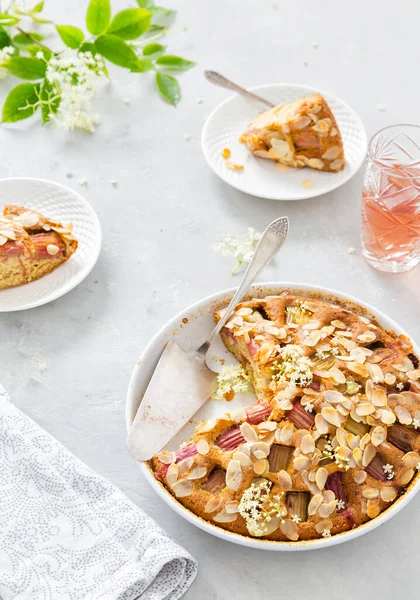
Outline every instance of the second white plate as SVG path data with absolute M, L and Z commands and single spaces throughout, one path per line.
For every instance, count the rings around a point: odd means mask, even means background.
M 275 162 L 250 155 L 245 145 L 239 142 L 239 138 L 249 125 L 264 108 L 260 102 L 237 95 L 231 96 L 217 107 L 209 116 L 204 126 L 202 134 L 202 146 L 205 157 L 213 171 L 227 183 L 246 193 L 263 198 L 277 200 L 297 200 L 315 197 L 333 190 L 347 182 L 360 168 L 365 158 L 367 149 L 367 137 L 362 121 L 354 111 L 342 100 L 324 91 L 298 84 L 279 83 L 250 88 L 255 92 L 277 105 L 293 102 L 306 95 L 318 92 L 324 96 L 335 116 L 343 138 L 346 162 L 345 168 L 340 173 L 327 173 L 307 168 L 301 169 L 290 168 L 285 171 L 277 170 Z M 244 165 L 243 171 L 233 171 L 228 169 L 222 156 L 222 150 L 226 147 L 232 151 L 230 161 Z M 307 179 L 314 185 L 309 189 L 305 188 L 301 183 Z
M 79 243 L 78 248 L 70 259 L 51 273 L 40 279 L 18 287 L 0 291 L 0 312 L 5 312 L 29 309 L 46 303 L 58 298 L 75 287 L 87 276 L 94 266 L 100 253 L 102 236 L 99 220 L 91 205 L 77 192 L 55 182 L 33 178 L 11 178 L 0 180 L 0 214 L 4 205 L 10 203 L 21 204 L 29 209 L 33 209 L 42 213 L 48 217 L 66 224 L 70 222 L 73 224 L 73 233 Z

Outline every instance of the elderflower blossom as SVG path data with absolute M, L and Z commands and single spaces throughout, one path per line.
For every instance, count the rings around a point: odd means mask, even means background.
M 249 227 L 247 234 L 238 235 L 228 234 L 225 239 L 220 241 L 215 244 L 214 249 L 225 256 L 232 256 L 236 259 L 237 263 L 232 272 L 233 276 L 242 264 L 250 262 L 253 256 L 258 243 L 261 237 L 260 233 Z
M 301 347 L 293 344 L 289 344 L 280 349 L 277 360 L 273 363 L 271 368 L 273 372 L 272 380 L 282 383 L 290 382 L 298 386 L 303 387 L 310 385 L 313 379 L 313 375 L 311 370 L 312 362 L 309 358 L 303 355 L 303 351 Z
M 95 131 L 95 126 L 100 122 L 99 115 L 91 112 L 93 99 L 95 92 L 94 87 L 97 79 L 104 75 L 104 66 L 103 59 L 97 54 L 93 55 L 88 51 L 86 52 L 79 52 L 76 57 L 73 53 L 67 52 L 51 58 L 47 64 L 46 79 L 53 87 L 57 97 L 61 97 L 60 103 L 57 112 L 49 115 L 50 119 L 58 126 L 69 130 L 79 129 L 91 132 Z
M 331 537 L 331 531 L 328 529 L 324 529 L 322 532 L 322 537 L 327 538 L 327 537 Z
M 346 505 L 344 501 L 341 498 L 337 503 L 337 511 L 341 511 L 345 509 Z
M 15 48 L 12 46 L 5 46 L 4 48 L 0 49 L 0 64 L 3 63 L 9 59 L 15 52 Z M 8 73 L 7 69 L 0 66 L 0 80 L 4 80 Z
M 212 395 L 212 399 L 221 400 L 229 394 L 234 393 L 246 392 L 249 388 L 249 378 L 243 367 L 239 364 L 233 365 L 224 366 L 217 377 L 217 387 L 215 391 Z
M 386 475 L 387 475 L 387 479 L 390 480 L 394 478 L 395 474 L 393 469 L 393 465 L 388 463 L 388 464 L 383 465 L 383 470 Z
M 250 487 L 245 490 L 241 498 L 238 509 L 240 514 L 245 520 L 248 531 L 255 536 L 262 536 L 267 534 L 274 530 L 272 526 L 277 529 L 278 523 L 284 523 L 284 518 L 287 514 L 287 510 L 284 505 L 284 492 L 270 499 L 271 482 L 264 480 L 257 483 L 252 483 Z M 268 524 L 273 521 L 270 529 Z
M 414 420 L 413 418 L 413 425 L 416 430 L 419 428 L 420 428 L 420 419 L 415 418 Z
M 299 515 L 295 514 L 294 514 L 291 519 L 294 523 L 298 523 L 301 522 L 301 517 Z

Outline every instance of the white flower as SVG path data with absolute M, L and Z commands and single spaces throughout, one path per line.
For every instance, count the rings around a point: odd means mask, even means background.
M 325 537 L 330 537 L 331 535 L 331 531 L 328 529 L 324 529 L 322 532 L 322 537 L 327 538 Z
M 314 408 L 313 404 L 309 402 L 307 403 L 306 403 L 304 407 L 305 409 L 308 413 L 312 413 Z
M 91 52 L 79 52 L 76 57 L 72 52 L 64 52 L 58 56 L 54 56 L 48 61 L 46 72 L 46 78 L 53 86 L 54 90 L 53 95 L 61 97 L 60 103 L 57 112 L 49 114 L 52 121 L 59 126 L 69 130 L 79 129 L 92 132 L 100 121 L 99 115 L 91 113 L 92 101 L 95 93 L 94 88 L 96 81 L 104 75 L 104 66 L 103 59 L 97 54 L 93 56 Z M 52 97 L 49 104 L 52 105 Z
M 420 426 L 420 419 L 413 419 L 413 425 L 415 429 L 418 429 Z
M 401 391 L 404 387 L 404 384 L 401 382 L 400 382 L 396 384 L 396 388 Z
M 251 261 L 257 245 L 261 237 L 261 234 L 249 227 L 247 234 L 239 235 L 228 234 L 225 239 L 217 243 L 214 247 L 215 250 L 221 252 L 222 255 L 227 256 L 232 256 L 238 261 L 231 274 L 234 275 L 240 266 L 244 263 L 248 263 Z
M 44 58 L 44 53 L 41 51 L 37 51 L 35 56 L 36 56 L 37 59 L 43 60 Z
M 420 461 L 419 461 L 416 467 L 416 469 L 420 471 Z
M 356 249 L 354 247 L 350 247 L 348 248 L 348 252 L 351 256 L 352 255 L 356 254 Z
M 212 395 L 212 399 L 220 400 L 224 399 L 227 394 L 244 392 L 248 391 L 249 385 L 249 378 L 242 365 L 238 364 L 236 365 L 228 365 L 223 367 L 217 378 L 217 388 Z
M 393 470 L 393 465 L 392 465 L 388 463 L 388 464 L 383 465 L 383 471 L 386 473 L 391 473 Z
M 293 522 L 297 523 L 301 522 L 301 519 L 299 515 L 295 514 L 294 514 L 291 519 Z
M 336 507 L 338 511 L 344 510 L 346 505 L 344 501 L 340 499 L 337 503 L 337 507 Z
M 84 177 L 80 177 L 78 181 L 79 185 L 84 186 L 86 186 L 88 182 L 88 180 Z
M 0 63 L 6 62 L 15 52 L 15 48 L 12 46 L 5 46 L 4 48 L 0 49 Z M 8 70 L 7 69 L 0 66 L 0 80 L 1 80 L 5 79 L 8 74 Z

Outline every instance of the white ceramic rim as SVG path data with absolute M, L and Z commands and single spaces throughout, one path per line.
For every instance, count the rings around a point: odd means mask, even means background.
M 92 217 L 92 219 L 96 224 L 98 240 L 96 251 L 92 256 L 92 260 L 84 269 L 79 272 L 77 276 L 70 278 L 66 284 L 59 288 L 46 299 L 41 298 L 37 301 L 32 302 L 22 307 L 4 309 L 0 307 L 0 312 L 16 312 L 33 308 L 44 305 L 61 297 L 79 285 L 89 274 L 95 266 L 100 254 L 102 245 L 102 231 L 99 219 L 91 204 L 80 194 L 75 190 L 63 184 L 50 180 L 42 178 L 28 177 L 21 176 L 17 177 L 0 178 L 0 183 L 7 181 L 29 181 L 46 183 L 61 188 L 74 194 L 85 207 Z M 29 283 L 24 285 L 31 285 Z
M 143 463 L 138 463 L 147 481 L 160 497 L 177 513 L 188 521 L 204 531 L 226 541 L 251 548 L 274 551 L 302 551 L 318 549 L 336 545 L 356 538 L 382 525 L 396 514 L 413 499 L 420 489 L 420 477 L 416 478 L 406 492 L 384 512 L 372 520 L 354 529 L 330 537 L 313 540 L 292 542 L 285 542 L 255 539 L 227 531 L 200 518 L 178 502 L 162 484 L 158 482 L 147 465 Z M 253 284 L 252 288 L 256 287 L 261 289 L 268 288 L 273 294 L 273 288 L 280 291 L 286 289 L 299 292 L 310 292 L 338 298 L 360 306 L 376 317 L 379 323 L 386 328 L 407 336 L 412 342 L 415 353 L 420 354 L 420 348 L 414 341 L 395 321 L 379 310 L 353 296 L 330 289 L 308 284 L 303 284 L 292 282 L 265 282 Z M 152 338 L 142 353 L 135 366 L 131 376 L 127 392 L 125 416 L 127 431 L 129 430 L 136 400 L 135 381 L 141 370 L 141 362 L 162 334 L 163 336 L 168 328 L 174 329 L 176 324 L 185 316 L 201 308 L 203 304 L 211 303 L 229 294 L 233 295 L 237 288 L 232 288 L 210 295 L 189 306 L 175 316 L 162 327 Z
M 346 178 L 335 184 L 333 183 L 329 189 L 316 190 L 316 188 L 312 188 L 310 194 L 302 192 L 301 196 L 297 195 L 292 198 L 280 198 L 262 193 L 257 196 L 247 191 L 246 186 L 242 185 L 239 178 L 237 184 L 224 179 L 214 166 L 207 150 L 207 146 L 205 143 L 205 137 L 207 134 L 207 130 L 215 113 L 237 96 L 237 94 L 233 94 L 216 106 L 207 118 L 202 130 L 201 141 L 201 145 L 203 153 L 208 164 L 214 173 L 227 184 L 253 197 L 267 199 L 275 201 L 290 201 L 290 202 L 308 199 L 327 194 L 347 183 L 360 169 L 366 158 L 368 146 L 368 139 L 365 127 L 361 118 L 347 103 L 337 96 L 323 90 L 307 85 L 288 82 L 281 82 L 277 83 L 265 84 L 248 88 L 249 91 L 256 92 L 269 86 L 291 86 L 307 90 L 308 87 L 315 93 L 319 93 L 325 97 L 326 96 L 333 98 L 344 106 L 358 123 L 360 130 L 364 135 L 364 151 L 360 155 L 360 161 L 355 167 L 353 171 L 349 172 Z

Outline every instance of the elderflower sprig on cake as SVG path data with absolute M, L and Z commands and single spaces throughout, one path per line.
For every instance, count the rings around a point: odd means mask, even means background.
M 154 0 L 137 0 L 138 7 L 124 9 L 112 16 L 110 0 L 90 0 L 87 8 L 86 21 L 87 34 L 79 28 L 71 25 L 56 25 L 42 16 L 44 2 L 40 2 L 30 9 L 13 3 L 6 13 L 0 13 L 0 81 L 9 74 L 26 81 L 11 90 L 4 103 L 2 114 L 2 122 L 17 122 L 40 112 L 43 123 L 50 122 L 70 130 L 77 129 L 93 132 L 100 119 L 92 110 L 96 86 L 100 80 L 108 77 L 107 61 L 134 73 L 154 71 L 157 90 L 165 101 L 175 106 L 181 98 L 179 82 L 170 72 L 185 71 L 196 64 L 186 59 L 166 53 L 166 46 L 155 42 L 167 32 L 167 28 L 174 15 L 174 11 L 154 5 Z M 51 49 L 46 41 L 47 27 L 54 30 L 63 46 L 59 51 Z

